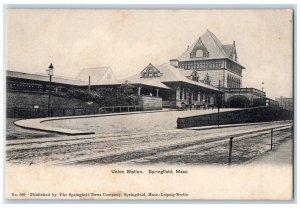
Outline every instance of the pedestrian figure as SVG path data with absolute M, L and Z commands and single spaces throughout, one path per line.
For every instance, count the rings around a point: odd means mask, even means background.
M 185 110 L 185 103 L 183 101 L 181 104 L 182 109 Z

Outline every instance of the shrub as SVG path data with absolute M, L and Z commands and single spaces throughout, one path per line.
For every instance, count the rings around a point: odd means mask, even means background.
M 89 89 L 77 88 L 74 87 L 66 89 L 63 91 L 51 92 L 55 96 L 66 98 L 73 98 L 81 100 L 87 102 L 94 102 L 100 105 L 101 106 L 109 106 L 132 105 L 137 105 L 138 103 L 138 97 L 135 93 L 135 88 L 134 86 L 127 83 L 125 83 L 116 88 L 108 87 L 100 87 L 95 89 L 87 90 Z

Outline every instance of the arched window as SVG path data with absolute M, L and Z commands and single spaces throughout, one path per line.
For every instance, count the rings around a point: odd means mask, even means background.
M 233 83 L 234 81 L 234 88 L 236 88 L 236 79 L 235 77 Z
M 203 50 L 199 49 L 196 51 L 196 57 L 203 57 Z
M 230 87 L 230 78 L 228 74 L 227 77 L 227 87 Z

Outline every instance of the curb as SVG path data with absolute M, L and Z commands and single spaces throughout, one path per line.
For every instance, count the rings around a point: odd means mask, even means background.
M 276 121 L 272 122 L 264 122 L 250 123 L 238 124 L 234 124 L 220 125 L 219 127 L 215 125 L 211 126 L 195 127 L 185 128 L 181 128 L 179 129 L 188 130 L 193 130 L 197 131 L 204 130 L 216 129 L 229 128 L 234 127 L 249 126 L 256 125 L 276 123 L 285 123 L 287 122 L 279 121 Z
M 70 136 L 83 135 L 88 135 L 95 134 L 95 132 L 89 131 L 81 131 L 68 129 L 64 129 L 55 127 L 48 126 L 42 123 L 50 121 L 58 120 L 71 119 L 85 118 L 98 117 L 105 117 L 109 116 L 126 115 L 137 114 L 146 113 L 167 112 L 173 110 L 159 110 L 155 111 L 148 111 L 128 112 L 123 113 L 103 114 L 84 115 L 78 116 L 57 117 L 36 118 L 30 119 L 25 119 L 19 120 L 12 122 L 17 126 L 26 129 L 42 131 L 52 133 L 56 133 Z
M 51 133 L 56 133 L 65 135 L 69 136 L 84 135 L 88 135 L 95 134 L 95 132 L 83 131 L 71 130 L 67 129 L 63 129 L 59 128 L 51 127 L 41 124 L 42 123 L 41 121 L 35 124 L 35 127 L 22 124 L 21 122 L 26 120 L 19 120 L 14 122 L 13 123 L 17 126 L 25 129 L 36 130 Z

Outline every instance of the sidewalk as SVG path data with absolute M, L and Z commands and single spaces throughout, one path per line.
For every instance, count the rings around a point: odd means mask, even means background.
M 204 114 L 215 113 L 217 109 L 213 110 L 206 110 L 202 111 L 198 110 L 186 111 L 182 111 L 166 109 L 161 110 L 145 111 L 127 112 L 117 113 L 97 114 L 76 116 L 54 117 L 38 118 L 26 119 L 22 120 L 18 120 L 14 122 L 15 125 L 26 129 L 36 130 L 61 134 L 73 136 L 78 135 L 84 135 L 95 134 L 95 132 L 98 128 L 98 126 L 92 130 L 90 130 L 90 126 L 82 126 L 86 128 L 78 128 L 82 130 L 72 130 L 77 126 L 81 123 L 76 119 L 81 119 L 90 118 L 90 125 L 97 123 L 96 119 L 103 117 L 110 117 L 112 118 L 118 116 L 123 116 L 122 119 L 115 121 L 114 124 L 120 122 L 121 120 L 127 122 L 126 125 L 129 123 L 133 124 L 134 122 L 129 119 L 126 120 L 124 116 L 145 115 L 150 115 L 160 113 L 166 113 L 170 114 L 171 113 L 176 116 L 165 116 L 170 120 L 171 118 L 172 123 L 175 122 L 174 126 L 176 127 L 176 121 L 179 116 L 187 116 Z M 72 123 L 72 125 L 59 125 L 49 126 L 44 122 L 67 120 L 68 118 L 68 124 Z M 164 115 L 159 115 L 158 125 L 162 121 L 160 117 Z M 235 109 L 222 109 L 222 111 L 231 111 Z
M 255 159 L 250 161 L 247 165 L 268 164 L 288 164 L 292 165 L 293 161 L 292 159 L 293 157 L 293 141 L 294 140 L 290 139 L 286 141 L 285 141 L 277 146 L 274 147 L 272 151 L 269 151 L 261 156 L 260 156 Z

